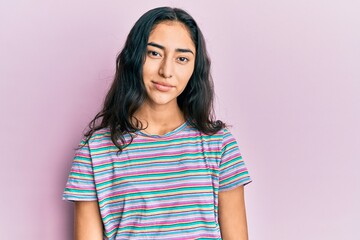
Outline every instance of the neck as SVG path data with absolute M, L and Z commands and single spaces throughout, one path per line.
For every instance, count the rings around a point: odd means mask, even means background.
M 145 102 L 135 113 L 134 115 L 143 125 L 146 129 L 144 132 L 155 135 L 163 135 L 175 129 L 185 122 L 185 118 L 184 118 L 183 114 L 177 104 L 173 106 L 166 105 L 160 106 L 153 106 Z

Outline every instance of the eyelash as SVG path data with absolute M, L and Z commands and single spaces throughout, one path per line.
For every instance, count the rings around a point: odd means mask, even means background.
M 148 51 L 147 52 L 149 56 L 153 56 L 156 57 L 161 56 L 158 52 L 150 50 Z M 189 59 L 185 57 L 179 57 L 177 58 L 181 61 L 180 62 L 184 63 L 189 61 Z
M 157 52 L 155 51 L 151 51 L 151 50 L 147 52 L 149 54 L 147 55 L 156 56 L 158 55 L 154 55 L 154 53 L 160 55 L 158 56 L 162 56 Z
M 186 61 L 180 61 L 183 62 L 188 62 L 190 60 L 188 58 L 184 57 L 180 57 L 177 59 L 184 59 Z

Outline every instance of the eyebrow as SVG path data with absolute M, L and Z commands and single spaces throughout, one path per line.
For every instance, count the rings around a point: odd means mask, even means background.
M 174 51 L 179 52 L 187 53 L 188 52 L 194 54 L 192 55 L 196 55 L 189 49 L 179 48 L 174 49 L 176 50 Z M 164 50 L 165 48 L 165 47 L 159 44 L 152 42 L 151 42 L 146 45 L 148 45 L 159 48 L 160 49 Z

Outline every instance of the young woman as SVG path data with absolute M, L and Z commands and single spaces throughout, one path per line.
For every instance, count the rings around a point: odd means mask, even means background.
M 176 8 L 163 7 L 148 11 L 138 20 L 129 33 L 124 47 L 117 59 L 115 79 L 107 95 L 103 108 L 89 125 L 89 129 L 76 153 L 64 194 L 64 199 L 75 202 L 75 234 L 77 240 L 122 239 L 236 239 L 243 240 L 248 239 L 243 186 L 251 181 L 235 140 L 223 122 L 214 120 L 213 111 L 213 86 L 210 74 L 210 61 L 208 57 L 203 36 L 194 19 L 187 12 Z

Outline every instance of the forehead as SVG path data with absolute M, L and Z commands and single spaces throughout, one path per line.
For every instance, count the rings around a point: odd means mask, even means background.
M 148 42 L 153 42 L 162 45 L 166 48 L 172 49 L 181 48 L 188 48 L 195 51 L 195 45 L 191 38 L 189 31 L 186 26 L 182 23 L 174 21 L 165 21 L 157 24 L 151 32 L 149 37 Z

